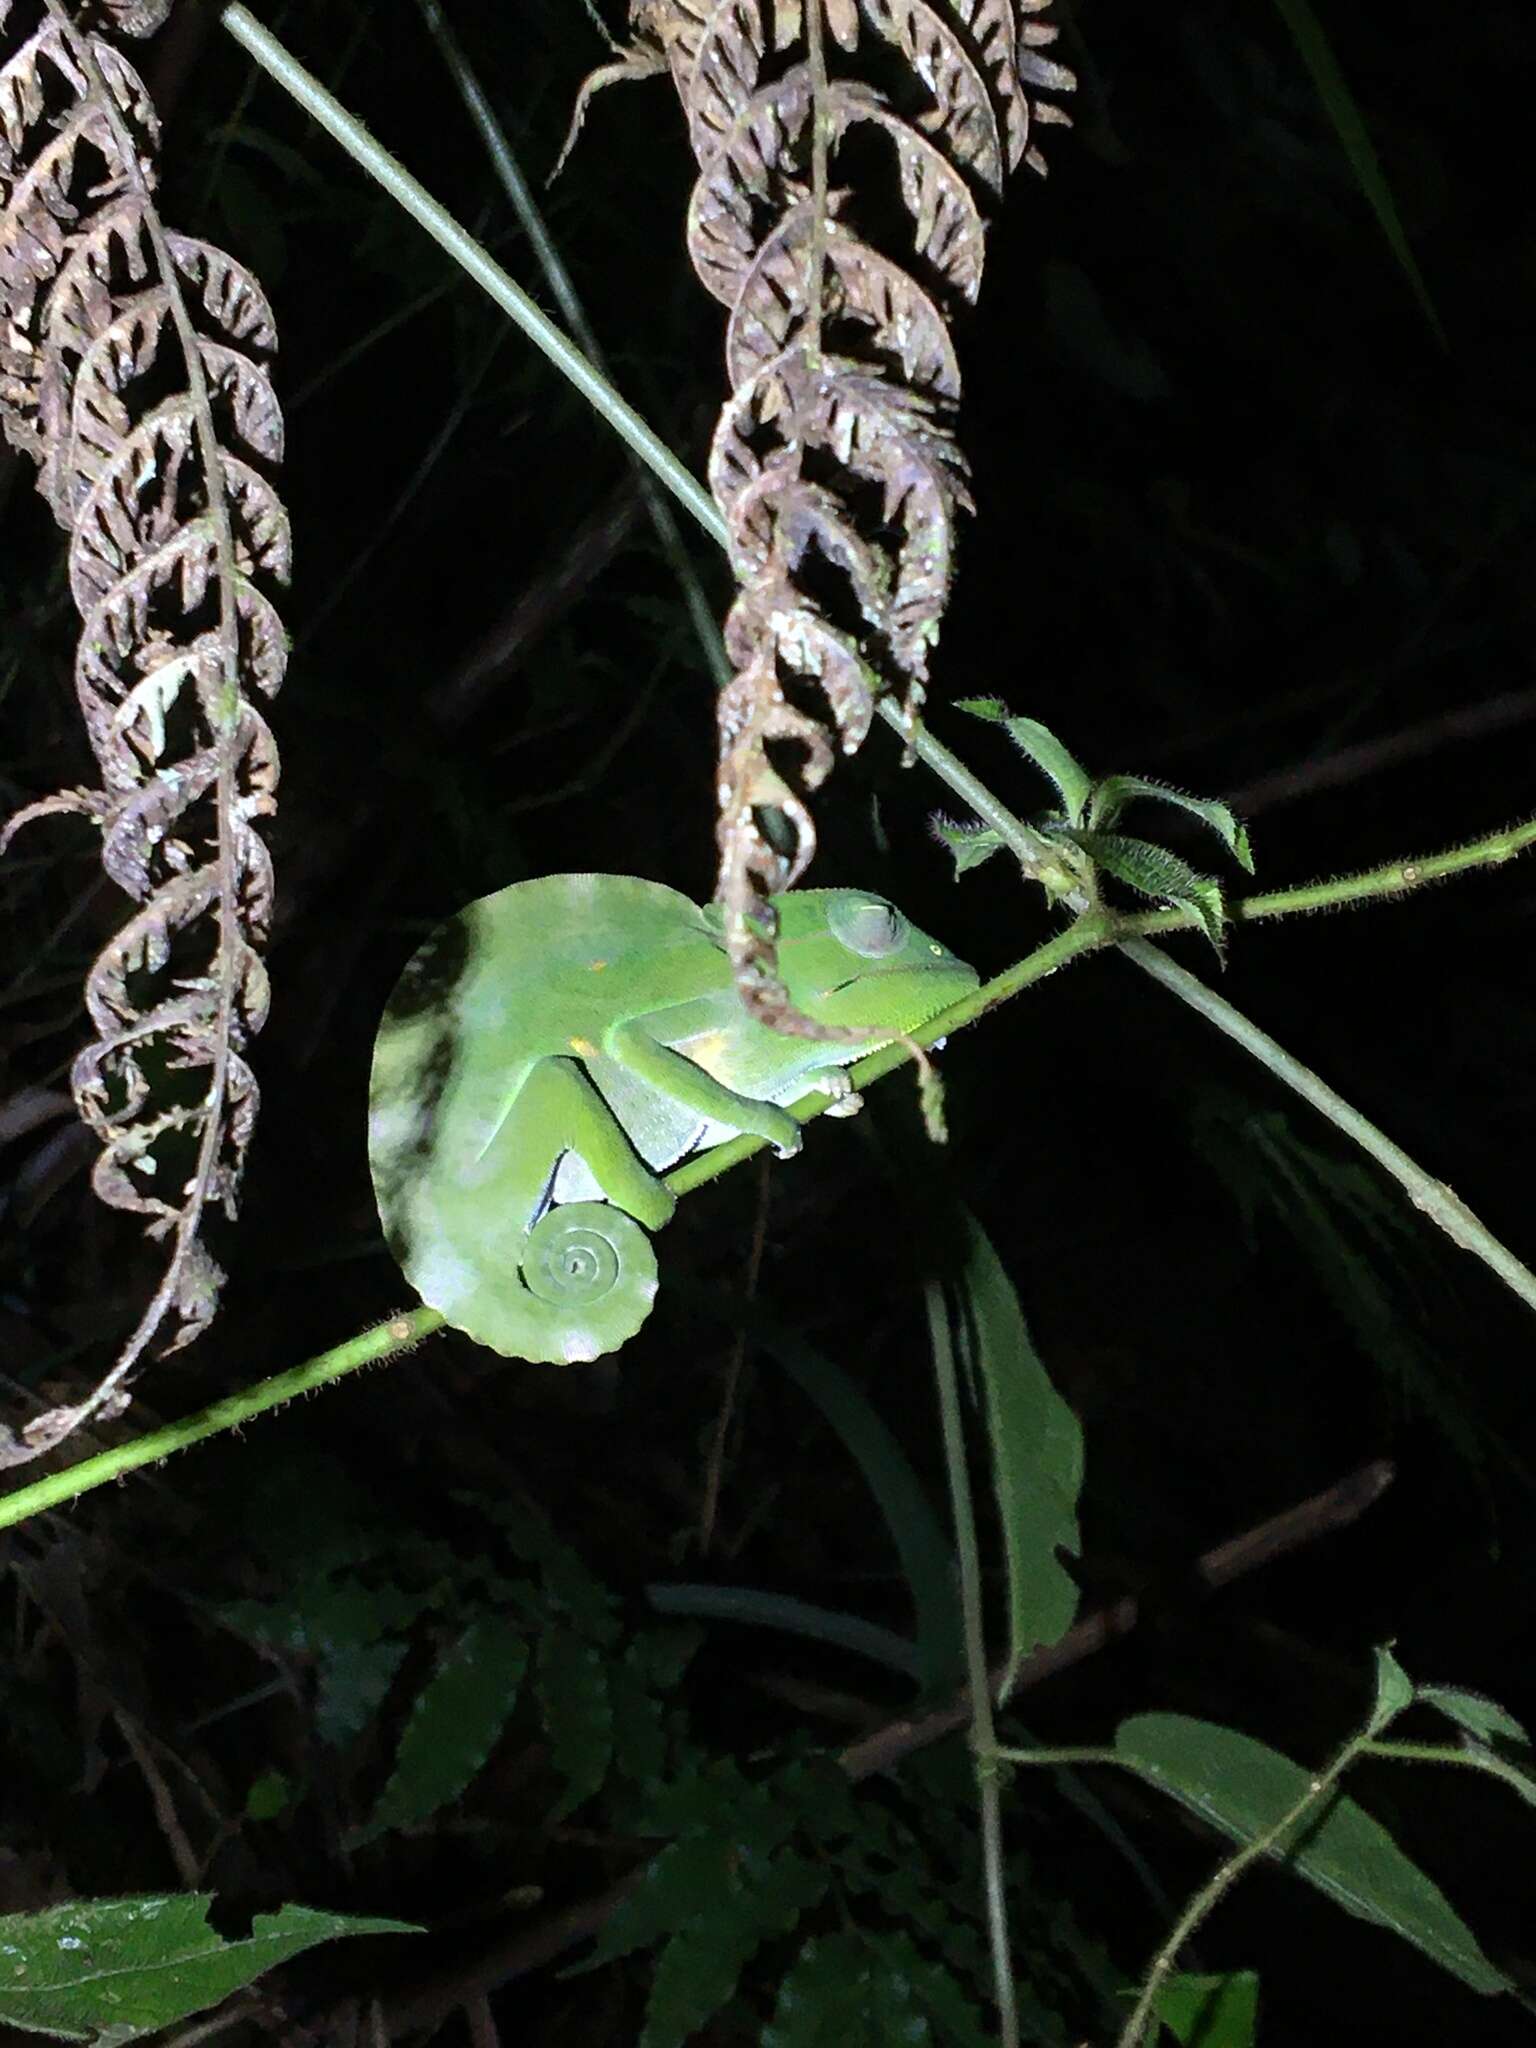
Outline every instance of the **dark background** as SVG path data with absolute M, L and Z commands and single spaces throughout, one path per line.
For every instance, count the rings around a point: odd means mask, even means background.
M 1455 845 L 1531 810 L 1536 226 L 1526 151 L 1535 39 L 1526 7 L 1318 6 L 1362 109 L 1445 337 L 1442 345 L 1387 243 L 1271 0 L 1072 8 L 1065 55 L 1081 72 L 1076 133 L 1049 132 L 1050 181 L 1019 178 L 991 238 L 982 302 L 959 336 L 977 505 L 935 667 L 931 727 L 1021 810 L 1043 799 L 1028 766 L 944 699 L 988 692 L 1049 723 L 1085 761 L 1228 797 L 1250 820 L 1261 889 Z M 710 685 L 609 433 L 478 293 L 207 20 L 190 13 L 145 53 L 166 122 L 166 214 L 250 261 L 276 306 L 298 573 L 286 609 L 297 646 L 274 721 L 285 759 L 272 1019 L 256 1051 L 265 1099 L 222 1318 L 205 1342 L 147 1373 L 122 1435 L 293 1364 L 408 1303 L 371 1208 L 361 1111 L 380 1004 L 419 937 L 468 899 L 525 876 L 582 868 L 642 873 L 702 897 L 712 885 Z M 954 1041 L 944 1060 L 952 1141 L 939 1173 L 984 1221 L 1019 1291 L 1043 1357 L 1087 1432 L 1084 1585 L 1093 1596 L 1151 1589 L 1155 1620 L 1030 1698 L 1030 1725 L 1046 1739 L 1102 1741 L 1126 1712 L 1178 1707 L 1320 1758 L 1361 1710 L 1372 1644 L 1392 1638 L 1413 1675 L 1467 1684 L 1531 1710 L 1532 1317 L 1273 1081 L 1122 961 L 1077 965 Z M 843 1447 L 770 1364 L 748 1376 L 712 1561 L 694 1548 L 704 1450 L 733 1344 L 729 1321 L 685 1306 L 669 1274 L 741 1292 L 760 1185 L 751 1169 L 689 1199 L 664 1239 L 658 1312 L 621 1361 L 570 1375 L 498 1365 L 455 1335 L 27 1534 L 23 1558 L 64 1544 L 107 1663 L 167 1741 L 261 1675 L 203 1616 L 247 1571 L 238 1530 L 287 1471 L 346 1469 L 385 1519 L 430 1529 L 456 1485 L 525 1489 L 610 1586 L 719 1574 L 907 1625 L 902 1590 Z M 1221 989 L 1466 1198 L 1520 1256 L 1536 1257 L 1529 1196 L 1536 1013 L 1531 869 L 1518 863 L 1389 906 L 1238 931 Z M 547 214 L 623 390 L 697 468 L 720 395 L 720 312 L 688 270 L 679 233 L 692 167 L 667 83 L 602 93 Z M 936 1489 L 935 1424 L 919 1288 L 924 1238 L 881 1166 L 910 1143 L 910 1088 L 893 1081 L 870 1111 L 876 1146 L 824 1127 L 773 1184 L 760 1294 L 866 1386 Z M 89 1147 L 54 1121 L 1 1151 L 0 1354 L 14 1383 L 52 1389 L 105 1364 L 153 1282 L 151 1257 L 88 1194 Z M 1517 2041 L 1531 2023 L 1461 1992 L 1404 1945 L 1264 1876 L 1205 1934 L 1205 1965 L 1262 1968 L 1269 2040 Z M 547 305 L 549 299 L 415 9 L 326 2 L 273 20 L 293 49 Z M 954 886 L 926 820 L 954 802 L 879 729 L 823 800 L 820 879 L 877 886 L 990 973 L 1049 933 L 1044 909 L 997 861 Z M 4 1908 L 172 1882 L 142 1786 L 106 1742 L 105 1794 L 84 1799 L 69 1655 L 12 1678 L 7 1711 L 34 1789 L 9 1817 Z M 11 962 L 0 1002 L 4 1089 L 64 1085 L 85 967 L 120 909 L 77 825 L 31 829 L 0 875 Z M 54 525 L 12 460 L 0 468 L 4 805 L 91 776 L 66 681 L 73 635 Z M 1512 1968 L 1527 1950 L 1526 1812 L 1468 1774 L 1377 1776 L 1360 1789 Z M 578 81 L 605 53 L 571 0 L 454 1 L 453 25 L 533 180 L 554 161 Z M 326 1814 L 222 1848 L 209 1881 L 360 1910 L 422 1912 L 447 1880 L 429 1854 L 344 1869 Z M 828 1732 L 743 1690 L 743 1672 L 782 1668 L 865 1693 L 876 1719 L 907 1703 L 891 1676 L 740 1630 L 695 1665 L 690 1706 L 725 1752 Z M 1197 1607 L 1177 1590 L 1190 1558 L 1383 1455 L 1396 1482 L 1359 1525 Z M 1053 1881 L 1132 1972 L 1159 1935 L 1140 1895 L 1029 1790 L 1022 1823 L 1048 1829 Z M 291 1706 L 247 1714 L 198 1766 L 230 1811 L 266 1761 L 319 1770 Z M 1170 1810 L 1135 1800 L 1124 1815 L 1175 1891 L 1200 1879 L 1212 1853 Z M 580 2029 L 581 1982 L 504 2016 Z M 719 608 L 728 587 L 709 542 L 687 543 Z M 1216 963 L 1189 937 L 1171 948 L 1202 974 Z

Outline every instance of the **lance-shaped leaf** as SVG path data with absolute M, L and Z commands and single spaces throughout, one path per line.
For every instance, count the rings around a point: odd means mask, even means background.
M 1510 1980 L 1489 1959 L 1436 1885 L 1399 1847 L 1385 1828 L 1348 1797 L 1330 1787 L 1277 1841 L 1268 1853 L 1355 1915 L 1393 1930 L 1475 1991 L 1490 1993 L 1511 1989 Z M 1146 1714 L 1125 1721 L 1116 1733 L 1115 1750 L 1125 1763 L 1234 1840 L 1247 1844 L 1277 1825 L 1306 1795 L 1314 1774 L 1255 1739 L 1226 1727 L 1175 1714 Z
M 528 1646 L 524 1635 L 498 1616 L 485 1616 L 470 1625 L 451 1648 L 417 1697 L 405 1726 L 391 1775 L 360 1838 L 366 1841 L 387 1830 L 415 1825 L 462 1795 L 484 1765 L 514 1710 L 528 1662 Z
M 1060 1555 L 1077 1555 L 1081 1544 L 1076 1510 L 1083 1477 L 1083 1436 L 1075 1414 L 1054 1387 L 1035 1350 L 1014 1287 L 979 1223 L 967 1218 L 967 1258 L 957 1286 L 962 1304 L 961 1346 L 983 1390 L 994 1487 L 1007 1567 L 1009 1646 L 1001 1696 L 1005 1698 L 1024 1659 L 1038 1646 L 1059 1640 L 1075 1617 L 1080 1593 Z
M 1194 815 L 1214 832 L 1248 874 L 1254 871 L 1247 831 L 1227 805 L 1217 800 L 1200 798 L 1145 778 L 1128 775 L 1115 775 L 1104 778 L 1094 789 L 1086 820 L 1091 828 L 1106 829 L 1114 824 L 1127 804 L 1136 799 L 1147 799 L 1169 805 Z
M 989 722 L 1002 725 L 1016 746 L 1045 774 L 1058 792 L 1067 822 L 1075 826 L 1083 823 L 1094 785 L 1090 777 L 1063 742 L 1041 722 L 1012 714 L 1000 699 L 983 697 L 958 700 L 958 708 Z
M 1085 831 L 1068 835 L 1103 871 L 1146 897 L 1192 912 L 1214 949 L 1221 954 L 1226 909 L 1220 885 L 1212 878 L 1202 875 L 1169 849 L 1117 833 Z

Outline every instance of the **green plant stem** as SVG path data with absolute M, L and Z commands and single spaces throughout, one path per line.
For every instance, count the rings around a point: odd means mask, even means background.
M 1238 1879 L 1270 1850 L 1333 1790 L 1335 1783 L 1368 1743 L 1361 1735 L 1346 1742 L 1329 1765 L 1310 1779 L 1305 1791 L 1275 1823 L 1261 1831 L 1218 1868 L 1209 1881 L 1191 1899 L 1152 1961 L 1138 2001 L 1119 2039 L 1118 2048 L 1140 2048 L 1159 1991 L 1187 1940 L 1222 1900 Z
M 1003 1745 L 997 1749 L 998 1758 L 1010 1764 L 1023 1765 L 1043 1765 L 1072 1768 L 1095 1764 L 1103 1764 L 1126 1768 L 1126 1759 L 1113 1749 L 1089 1746 L 1071 1746 L 1048 1748 L 1021 1749 Z
M 970 1738 L 977 1784 L 987 1917 L 1001 2048 L 1019 2048 L 1019 2022 L 1010 1951 L 1002 1839 L 1001 1784 L 991 1682 L 986 1657 L 980 1557 L 964 1437 L 959 1382 L 951 1336 L 949 1310 L 941 1284 L 930 1281 L 925 1292 L 958 1563 L 971 1721 Z
M 1405 1190 L 1414 1206 L 1461 1247 L 1477 1256 L 1528 1305 L 1536 1309 L 1536 1275 L 1511 1252 L 1446 1184 L 1435 1179 L 1354 1107 L 1211 988 L 1143 940 L 1122 940 L 1119 950 L 1143 972 L 1179 996 L 1316 1109 L 1389 1173 Z
M 224 27 L 312 118 L 339 143 L 517 324 L 523 333 L 574 386 L 621 439 L 651 468 L 713 538 L 723 543 L 724 529 L 712 500 L 676 456 L 509 275 L 291 54 L 242 4 L 232 4 L 220 16 Z
M 293 1368 L 139 1438 L 103 1452 L 0 1497 L 0 1529 L 11 1526 L 225 1431 L 236 1429 L 249 1420 L 355 1370 L 407 1350 L 442 1327 L 444 1319 L 437 1311 L 422 1307 L 405 1312 Z
M 1481 1771 L 1487 1770 L 1485 1755 L 1476 1750 L 1456 1745 L 1397 1740 L 1386 1741 L 1372 1739 L 1361 1744 L 1361 1753 L 1383 1761 L 1459 1766 Z
M 567 327 L 595 369 L 608 378 L 608 366 L 574 284 L 509 141 L 443 13 L 439 0 L 417 0 L 417 5 L 482 142 Z M 641 499 L 662 554 L 677 581 L 701 652 L 719 688 L 730 680 L 731 671 L 713 611 L 667 501 L 647 467 L 632 450 Z
M 1435 882 L 1483 868 L 1502 866 L 1536 843 L 1535 819 L 1497 830 L 1458 847 L 1413 859 L 1397 860 L 1349 876 L 1305 883 L 1289 889 L 1252 895 L 1229 906 L 1233 922 L 1247 923 L 1348 906 L 1354 903 L 1403 897 Z M 1120 917 L 1117 927 L 1121 934 L 1146 936 L 1199 927 L 1193 912 L 1164 910 Z

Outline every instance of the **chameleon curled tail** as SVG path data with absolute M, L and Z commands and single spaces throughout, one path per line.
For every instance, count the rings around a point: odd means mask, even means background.
M 424 1298 L 470 1337 L 503 1355 L 540 1363 L 583 1363 L 615 1351 L 632 1337 L 650 1314 L 658 1287 L 657 1259 L 649 1237 L 632 1217 L 607 1202 L 579 1202 L 550 1207 L 519 1240 L 509 1231 L 460 1241 L 464 1261 L 451 1271 L 429 1253 L 420 1265 L 402 1258 L 403 1267 Z

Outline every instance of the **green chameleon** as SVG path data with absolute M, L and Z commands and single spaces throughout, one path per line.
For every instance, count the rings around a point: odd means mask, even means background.
M 409 963 L 388 1004 L 375 1045 L 368 1141 L 376 1197 L 390 1247 L 418 1294 L 456 1327 L 502 1354 L 545 1363 L 588 1361 L 622 1345 L 648 1316 L 657 1285 L 655 1254 L 645 1233 L 667 1223 L 676 1201 L 658 1175 L 691 1153 L 744 1132 L 761 1136 L 787 1157 L 800 1146 L 800 1124 L 780 1105 L 822 1087 L 844 1114 L 859 1104 L 841 1067 L 927 1019 L 977 985 L 977 974 L 881 899 L 860 890 L 793 891 L 778 899 L 780 969 L 794 1003 L 818 1023 L 856 1027 L 873 1035 L 853 1045 L 782 1035 L 749 1018 L 733 988 L 718 907 L 700 908 L 672 889 L 632 877 L 580 873 L 521 882 L 478 900 L 436 931 Z

